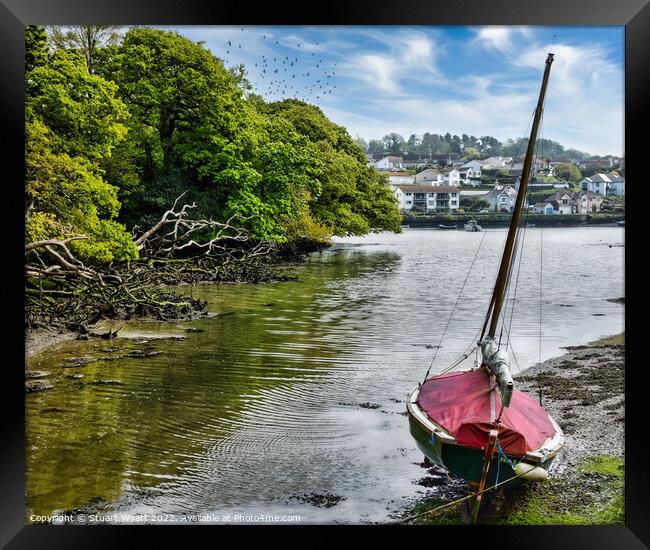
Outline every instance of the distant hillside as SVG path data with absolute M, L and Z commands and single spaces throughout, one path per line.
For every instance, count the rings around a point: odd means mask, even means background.
M 421 135 L 413 134 L 407 139 L 396 133 L 389 133 L 381 139 L 366 141 L 363 137 L 357 136 L 356 141 L 363 151 L 370 154 L 416 155 L 427 156 L 448 154 L 453 158 L 484 158 L 492 156 L 498 156 L 519 157 L 524 155 L 528 144 L 528 138 L 508 139 L 502 142 L 491 136 L 476 136 L 464 134 L 460 136 L 447 133 L 443 135 L 428 132 Z M 543 158 L 551 158 L 555 160 L 569 160 L 576 159 L 585 160 L 605 157 L 592 156 L 588 153 L 571 148 L 567 148 L 558 142 L 543 138 L 537 140 L 536 146 L 537 156 Z

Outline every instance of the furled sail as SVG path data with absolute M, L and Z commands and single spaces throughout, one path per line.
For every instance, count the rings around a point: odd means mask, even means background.
M 508 407 L 511 401 L 514 385 L 510 370 L 508 355 L 505 351 L 499 349 L 493 337 L 487 336 L 480 342 L 483 362 L 495 375 L 501 396 L 501 400 L 504 406 Z

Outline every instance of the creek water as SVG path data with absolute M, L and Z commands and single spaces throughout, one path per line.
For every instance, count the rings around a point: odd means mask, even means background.
M 480 330 L 493 286 L 507 230 L 495 229 L 480 233 L 407 228 L 403 233 L 338 239 L 330 249 L 313 255 L 292 272 L 299 280 L 258 285 L 232 284 L 184 287 L 180 290 L 208 301 L 209 317 L 180 323 L 127 322 L 116 340 L 67 341 L 32 358 L 27 368 L 47 372 L 54 389 L 26 395 L 26 515 L 49 514 L 82 507 L 112 514 L 147 514 L 182 522 L 191 514 L 208 514 L 208 521 L 266 521 L 259 516 L 298 516 L 301 523 L 357 523 L 390 521 L 436 490 L 416 484 L 426 473 L 418 464 L 423 459 L 409 433 L 405 409 L 405 396 L 423 377 L 433 358 L 432 373 L 439 372 L 464 352 Z M 624 229 L 611 227 L 527 228 L 505 306 L 505 328 L 502 339 L 511 353 L 514 373 L 539 361 L 562 353 L 561 346 L 580 344 L 623 331 L 624 306 L 607 300 L 624 296 Z M 92 362 L 71 367 L 76 356 Z M 462 366 L 473 366 L 473 356 Z

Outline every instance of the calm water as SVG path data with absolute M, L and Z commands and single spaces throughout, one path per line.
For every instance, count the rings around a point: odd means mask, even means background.
M 27 514 L 47 514 L 99 501 L 103 511 L 132 514 L 232 514 L 300 515 L 301 522 L 368 522 L 389 520 L 432 491 L 415 484 L 425 473 L 417 464 L 422 458 L 409 434 L 404 401 L 407 393 L 424 375 L 447 324 L 447 333 L 431 372 L 439 371 L 469 347 L 483 322 L 505 236 L 504 228 L 480 233 L 432 230 L 407 230 L 401 235 L 383 234 L 339 240 L 331 250 L 315 254 L 295 272 L 301 280 L 261 285 L 194 286 L 192 293 L 209 301 L 210 318 L 175 324 L 126 324 L 119 334 L 142 338 L 65 343 L 32 360 L 29 367 L 50 372 L 55 389 L 27 396 Z M 542 236 L 542 359 L 561 354 L 560 346 L 579 344 L 623 331 L 623 306 L 606 300 L 623 296 L 623 228 L 544 228 Z M 510 340 L 516 359 L 514 372 L 540 360 L 540 228 L 528 228 L 515 297 L 513 282 L 507 307 L 506 326 L 515 307 Z M 311 493 L 342 496 L 334 507 L 318 507 L 300 498 Z M 450 323 L 450 315 L 481 239 L 483 244 Z M 83 367 L 62 368 L 66 358 L 84 356 L 98 360 Z M 152 357 L 106 360 L 135 350 L 156 351 Z M 124 385 L 83 385 L 98 379 L 120 380 Z M 183 335 L 186 339 L 165 341 L 154 336 Z M 203 332 L 184 332 L 190 327 Z

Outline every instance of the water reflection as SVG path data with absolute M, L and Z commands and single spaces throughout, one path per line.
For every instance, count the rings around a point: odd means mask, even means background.
M 185 339 L 119 339 L 114 342 L 71 342 L 35 360 L 30 368 L 51 372 L 56 384 L 52 391 L 27 395 L 27 514 L 69 509 L 99 498 L 107 510 L 134 513 L 298 513 L 305 522 L 383 521 L 421 494 L 413 481 L 423 477 L 403 413 L 405 394 L 424 374 L 449 317 L 482 234 L 418 230 L 398 235 L 377 235 L 362 239 L 346 239 L 328 251 L 316 254 L 296 272 L 300 281 L 257 285 L 198 286 L 191 293 L 208 301 L 211 317 L 190 323 L 127 324 L 120 333 L 181 334 Z M 583 342 L 622 330 L 623 306 L 605 301 L 623 295 L 623 247 L 600 246 L 604 243 L 622 244 L 623 231 L 618 228 L 544 229 L 544 265 L 550 272 L 542 279 L 544 356 L 558 354 L 559 346 Z M 498 230 L 488 232 L 433 369 L 444 367 L 468 346 L 483 320 L 505 234 Z M 530 230 L 516 296 L 510 295 L 509 308 L 516 304 L 511 341 L 522 368 L 539 359 L 539 233 Z M 297 497 L 304 493 L 330 494 L 342 497 L 334 507 L 317 507 Z M 65 358 L 81 356 L 97 359 L 84 367 L 62 368 Z M 161 353 L 112 360 L 138 350 Z M 91 385 L 93 380 L 119 380 L 124 385 Z

